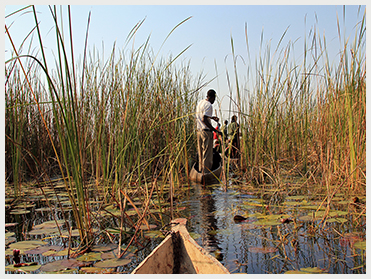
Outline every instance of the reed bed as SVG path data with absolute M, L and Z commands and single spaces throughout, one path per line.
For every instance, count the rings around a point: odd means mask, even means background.
M 199 92 L 206 84 L 201 75 L 194 77 L 187 62 L 177 63 L 182 51 L 177 57 L 159 58 L 150 48 L 149 39 L 139 48 L 130 50 L 113 48 L 110 57 L 105 60 L 94 50 L 85 49 L 82 64 L 76 63 L 74 55 L 71 17 L 68 9 L 69 32 L 62 34 L 56 7 L 50 7 L 50 12 L 55 22 L 56 43 L 58 47 L 56 68 L 52 70 L 43 52 L 43 41 L 36 23 L 31 32 L 36 34 L 40 47 L 38 52 L 20 52 L 23 46 L 14 46 L 14 57 L 5 63 L 5 116 L 6 148 L 5 161 L 6 181 L 13 184 L 15 197 L 22 195 L 22 182 L 35 178 L 40 183 L 49 183 L 52 176 L 62 176 L 70 199 L 80 236 L 87 247 L 92 240 L 91 231 L 94 214 L 90 211 L 88 188 L 95 187 L 97 193 L 105 203 L 115 202 L 123 208 L 121 200 L 130 201 L 129 188 L 133 186 L 140 190 L 141 201 L 148 206 L 154 190 L 161 194 L 169 186 L 171 202 L 175 189 L 187 184 L 188 170 L 196 155 L 194 112 Z M 366 96 L 365 15 L 356 27 L 356 36 L 352 42 L 345 40 L 337 62 L 329 61 L 326 45 L 326 38 L 313 31 L 305 41 L 303 61 L 297 62 L 293 57 L 294 42 L 282 47 L 282 38 L 272 54 L 270 45 L 261 51 L 255 62 L 255 67 L 249 67 L 248 74 L 255 83 L 250 87 L 239 81 L 236 64 L 238 60 L 232 45 L 235 77 L 237 88 L 235 101 L 241 126 L 241 153 L 240 168 L 245 171 L 243 177 L 254 183 L 278 183 L 281 175 L 297 175 L 305 177 L 310 181 L 327 186 L 329 199 L 340 188 L 332 185 L 341 185 L 352 191 L 365 190 L 366 164 Z M 143 22 L 139 22 L 128 35 L 127 42 L 131 41 Z M 136 233 L 142 222 L 146 223 L 145 213 L 139 218 Z M 37 23 L 37 16 L 34 6 L 24 8 L 32 11 Z M 6 27 L 7 38 L 12 41 L 11 30 Z M 157 202 L 161 205 L 160 194 Z
M 364 192 L 366 175 L 366 101 L 365 14 L 355 26 L 355 38 L 345 38 L 338 21 L 340 49 L 336 61 L 330 61 L 325 36 L 321 37 L 315 26 L 305 38 L 303 59 L 299 61 L 295 60 L 294 50 L 298 47 L 291 40 L 285 47 L 282 43 L 287 30 L 283 34 L 278 44 L 273 50 L 269 41 L 265 47 L 262 39 L 260 51 L 253 67 L 248 59 L 247 77 L 255 83 L 243 84 L 238 78 L 236 63 L 239 55 L 234 54 L 233 39 L 231 38 L 234 67 L 234 72 L 227 75 L 236 77 L 236 106 L 241 124 L 241 167 L 246 170 L 246 178 L 250 181 L 258 183 L 275 183 L 280 174 L 303 176 L 320 185 L 329 186 L 342 184 L 346 189 Z M 247 56 L 249 59 L 249 39 L 246 35 Z
M 147 181 L 159 177 L 163 183 L 171 182 L 173 187 L 183 178 L 179 176 L 189 165 L 188 153 L 193 154 L 194 147 L 192 133 L 194 124 L 191 116 L 201 80 L 192 81 L 189 65 L 185 62 L 177 69 L 173 62 L 179 57 L 159 58 L 153 54 L 147 42 L 126 56 L 126 49 L 121 51 L 114 48 L 108 60 L 103 61 L 96 52 L 85 49 L 81 68 L 77 69 L 73 54 L 73 34 L 62 34 L 60 21 L 56 7 L 50 7 L 51 15 L 55 21 L 56 41 L 58 48 L 56 69 L 51 71 L 45 57 L 42 38 L 38 37 L 40 44 L 39 55 L 18 53 L 18 49 L 14 46 L 14 58 L 6 62 L 6 173 L 7 181 L 13 183 L 16 197 L 21 195 L 21 183 L 29 179 L 44 180 L 53 176 L 62 176 L 74 210 L 74 214 L 81 238 L 88 244 L 91 239 L 91 216 L 87 186 L 89 180 L 94 179 L 97 185 L 104 185 L 103 190 L 98 192 L 106 201 L 119 200 L 120 193 L 129 185 L 137 185 L 138 189 L 145 189 L 144 194 L 148 200 L 149 191 Z M 141 24 L 137 24 L 128 36 L 128 42 L 132 39 Z M 68 7 L 68 21 L 71 31 L 72 23 Z M 28 8 L 33 11 L 36 23 L 38 18 L 33 6 Z M 8 39 L 12 41 L 11 34 L 7 28 Z M 34 32 L 38 32 L 38 27 L 35 23 Z M 66 54 L 70 47 L 71 55 Z

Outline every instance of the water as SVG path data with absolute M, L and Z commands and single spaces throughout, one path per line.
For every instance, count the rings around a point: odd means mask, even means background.
M 320 221 L 311 222 L 306 216 L 311 213 L 316 212 L 309 206 L 320 202 L 322 196 L 318 196 L 318 201 L 311 201 L 310 205 L 305 206 L 304 198 L 295 195 L 293 200 L 288 196 L 280 199 L 280 191 L 273 192 L 265 191 L 263 195 L 265 199 L 261 199 L 260 191 L 244 191 L 242 187 L 231 188 L 226 191 L 219 185 L 210 189 L 195 188 L 193 197 L 189 200 L 182 203 L 189 209 L 189 230 L 201 236 L 195 240 L 208 251 L 220 260 L 223 265 L 232 273 L 267 274 L 272 274 L 290 272 L 302 269 L 308 271 L 335 273 L 365 273 L 365 257 L 362 250 L 354 249 L 352 241 L 363 239 L 365 224 L 351 224 L 351 220 L 345 221 L 338 215 L 343 215 L 350 204 L 341 199 L 340 205 L 333 207 L 333 215 L 339 219 L 322 226 L 316 227 Z M 248 219 L 241 223 L 234 222 L 233 217 L 238 214 L 243 214 Z M 285 216 L 294 221 L 289 223 L 270 225 Z M 267 221 L 265 225 L 260 225 L 260 220 Z M 347 214 L 344 219 L 353 217 Z M 270 204 L 268 209 L 264 205 Z M 251 206 L 254 202 L 257 206 Z
M 356 206 L 350 201 L 354 198 L 339 193 L 333 198 L 329 212 L 325 212 L 326 203 L 322 203 L 326 194 L 324 189 L 287 183 L 279 187 L 273 185 L 255 186 L 234 184 L 230 183 L 226 191 L 222 185 L 214 185 L 205 188 L 196 184 L 188 185 L 176 191 L 175 218 L 181 217 L 188 219 L 187 227 L 192 237 L 212 255 L 218 259 L 231 273 L 274 274 L 306 272 L 315 273 L 350 274 L 366 274 L 366 252 L 364 248 L 366 219 L 363 213 L 364 205 Z M 6 223 L 19 222 L 17 226 L 6 228 L 10 232 L 14 232 L 14 238 L 18 241 L 25 239 L 41 239 L 41 236 L 26 235 L 34 226 L 53 219 L 48 210 L 40 210 L 36 208 L 46 206 L 41 195 L 30 198 L 37 206 L 30 208 L 31 213 L 16 215 L 6 214 Z M 131 264 L 111 270 L 115 273 L 130 273 L 162 240 L 158 230 L 161 225 L 158 219 L 151 218 L 148 223 L 159 226 L 153 231 L 147 232 L 137 237 L 141 245 L 133 245 L 129 250 L 131 257 Z M 27 262 L 35 261 L 42 265 L 67 257 L 44 256 L 39 255 L 22 255 L 22 261 Z M 101 233 L 95 243 L 105 245 L 118 240 L 117 235 Z M 100 224 L 100 228 L 117 227 L 117 220 L 113 219 Z M 43 239 L 53 245 L 62 245 L 62 239 L 57 237 Z M 237 214 L 247 218 L 242 223 L 233 220 Z M 73 219 L 71 211 L 66 211 L 66 218 L 72 223 Z M 5 266 L 12 264 L 12 257 L 5 258 Z M 168 211 L 163 217 L 165 222 L 170 221 Z M 56 211 L 57 218 L 62 219 L 61 211 Z M 78 246 L 78 237 L 74 237 L 73 244 Z M 74 273 L 83 271 L 74 268 Z

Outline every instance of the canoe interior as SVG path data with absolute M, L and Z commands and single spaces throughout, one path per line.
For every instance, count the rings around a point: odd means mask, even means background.
M 187 219 L 181 218 L 173 221 L 176 225 L 172 229 L 172 233 L 166 237 L 162 243 L 158 246 L 152 252 L 131 274 L 229 274 L 228 270 L 217 260 L 208 253 L 191 238 L 185 226 Z

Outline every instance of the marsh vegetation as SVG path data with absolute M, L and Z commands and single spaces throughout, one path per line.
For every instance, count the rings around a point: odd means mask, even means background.
M 237 164 L 224 166 L 224 176 L 218 185 L 205 189 L 189 182 L 188 173 L 197 155 L 193 112 L 200 93 L 208 83 L 202 75 L 194 76 L 187 62 L 178 59 L 186 49 L 174 57 L 159 58 L 150 47 L 149 39 L 137 49 L 114 49 L 105 61 L 100 54 L 86 48 L 80 64 L 75 60 L 72 33 L 73 25 L 69 7 L 66 19 L 70 28 L 64 35 L 56 7 L 50 7 L 58 50 L 55 63 L 46 60 L 35 7 L 29 6 L 7 17 L 26 11 L 33 13 L 36 25 L 29 31 L 39 43 L 38 50 L 27 49 L 28 37 L 19 46 L 13 45 L 12 58 L 5 62 L 5 149 L 6 270 L 10 272 L 40 272 L 109 273 L 130 272 L 161 240 L 161 230 L 175 217 L 188 217 L 193 235 L 204 247 L 205 236 L 218 243 L 219 248 L 210 250 L 232 272 L 265 273 L 301 272 L 366 273 L 365 239 L 366 225 L 366 41 L 365 13 L 355 25 L 355 38 L 344 38 L 338 21 L 340 47 L 337 61 L 329 61 L 325 38 L 313 32 L 306 36 L 303 60 L 293 60 L 294 42 L 274 47 L 262 44 L 261 52 L 255 62 L 255 72 L 248 72 L 254 82 L 249 88 L 238 79 L 237 67 L 227 76 L 236 78 L 236 105 L 241 135 L 241 158 Z M 36 262 L 31 266 L 14 267 L 13 249 L 21 250 L 21 262 Z M 127 38 L 128 45 L 144 21 L 134 26 Z M 12 28 L 5 25 L 6 39 L 12 42 Z M 231 37 L 231 45 L 235 66 L 239 61 Z M 248 218 L 240 223 L 233 223 L 235 214 Z M 188 18 L 172 29 L 170 34 Z

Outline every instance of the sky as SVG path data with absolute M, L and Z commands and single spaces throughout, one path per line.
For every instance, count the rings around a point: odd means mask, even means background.
M 82 57 L 89 12 L 91 13 L 88 42 L 88 47 L 91 51 L 94 48 L 107 59 L 113 48 L 131 50 L 132 44 L 125 47 L 126 37 L 137 23 L 144 20 L 135 37 L 134 48 L 138 48 L 150 37 L 150 47 L 161 57 L 166 58 L 170 55 L 175 57 L 189 46 L 176 63 L 190 61 L 191 69 L 195 77 L 202 71 L 206 76 L 205 81 L 214 80 L 202 90 L 201 95 L 205 95 L 207 90 L 211 88 L 217 90 L 218 102 L 224 111 L 228 110 L 229 94 L 235 99 L 235 87 L 233 73 L 231 38 L 233 38 L 235 53 L 239 56 L 238 69 L 241 81 L 249 79 L 247 70 L 259 55 L 261 39 L 263 33 L 263 48 L 268 44 L 275 48 L 287 29 L 281 45 L 285 46 L 290 42 L 295 42 L 295 58 L 299 60 L 303 56 L 304 40 L 314 27 L 320 35 L 325 35 L 330 55 L 336 60 L 340 49 L 337 20 L 339 19 L 342 34 L 350 38 L 354 37 L 354 28 L 361 20 L 365 10 L 365 6 L 351 5 L 345 6 L 345 21 L 343 14 L 343 6 L 330 1 L 302 1 L 305 5 L 287 5 L 298 2 L 282 2 L 286 5 L 269 5 L 277 1 L 266 1 L 258 2 L 266 5 L 257 5 L 252 1 L 244 1 L 242 5 L 229 5 L 242 3 L 238 1 L 214 1 L 212 6 L 209 1 L 187 1 L 187 5 L 150 5 L 145 1 L 137 0 L 135 5 L 107 5 L 111 2 L 91 1 L 86 5 L 82 2 L 77 1 L 78 5 L 71 6 L 75 56 Z M 18 1 L 13 1 L 11 5 L 5 5 L 5 21 L 15 45 L 19 45 L 34 25 L 33 13 L 26 13 L 7 16 L 25 5 L 14 5 Z M 36 8 L 45 47 L 53 61 L 52 51 L 55 47 L 55 34 L 51 29 L 53 23 L 49 9 L 42 1 Z M 9 41 L 5 33 L 5 59 L 9 58 L 11 54 Z M 165 42 L 165 39 L 173 28 L 188 17 L 192 17 L 177 28 Z M 226 69 L 231 76 L 231 88 L 228 85 Z M 245 25 L 249 42 L 249 57 L 247 50 Z M 63 5 L 62 14 L 67 19 L 67 8 Z M 156 1 L 155 4 L 169 4 L 169 2 Z

